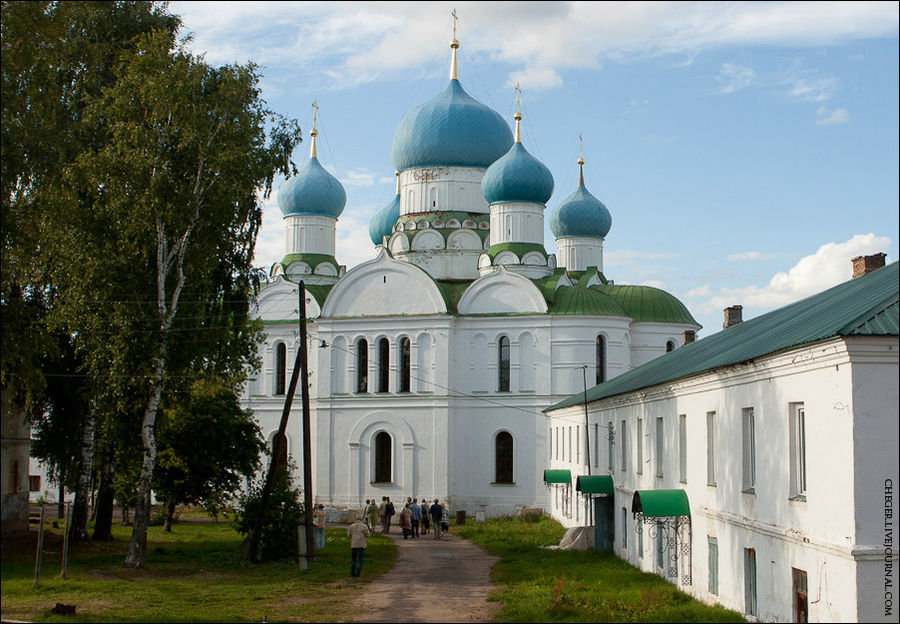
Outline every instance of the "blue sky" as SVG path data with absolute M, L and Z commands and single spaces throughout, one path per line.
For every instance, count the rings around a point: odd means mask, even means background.
M 898 258 L 898 152 L 898 2 L 724 3 L 487 3 L 171 2 L 170 10 L 184 17 L 184 32 L 193 34 L 190 48 L 214 64 L 256 62 L 263 74 L 262 93 L 272 109 L 299 120 L 305 135 L 311 128 L 313 99 L 319 101 L 319 159 L 345 186 L 349 201 L 338 223 L 337 259 L 349 268 L 375 256 L 367 228 L 372 214 L 393 199 L 395 186 L 390 154 L 392 135 L 403 114 L 441 92 L 448 79 L 453 7 L 459 17 L 460 81 L 470 94 L 513 122 L 516 82 L 521 83 L 524 146 L 550 168 L 557 185 L 545 216 L 573 191 L 577 182 L 578 134 L 583 134 L 586 186 L 610 208 L 613 226 L 605 241 L 605 275 L 619 283 L 649 284 L 678 295 L 704 327 L 701 337 L 721 329 L 723 307 L 740 303 L 747 319 L 850 279 L 850 257 L 884 251 L 890 263 Z M 267 201 L 255 260 L 267 267 L 284 255 L 281 217 L 274 196 Z M 309 157 L 307 140 L 294 153 L 298 167 Z M 557 248 L 548 227 L 544 244 L 551 254 Z

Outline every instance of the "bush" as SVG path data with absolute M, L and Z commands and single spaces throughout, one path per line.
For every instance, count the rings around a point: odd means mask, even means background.
M 296 558 L 298 554 L 298 525 L 303 519 L 304 512 L 300 491 L 294 488 L 291 474 L 293 465 L 289 464 L 276 469 L 267 509 L 260 536 L 259 548 L 260 558 L 264 560 L 275 560 L 283 558 Z M 246 538 L 256 521 L 260 509 L 264 482 L 264 478 L 254 482 L 247 494 L 240 497 L 234 520 L 234 528 Z

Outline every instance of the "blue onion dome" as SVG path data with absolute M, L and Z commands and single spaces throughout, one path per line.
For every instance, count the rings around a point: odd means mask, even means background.
M 605 205 L 588 191 L 584 185 L 582 169 L 580 173 L 578 188 L 566 199 L 559 206 L 550 216 L 549 224 L 555 238 L 572 237 L 586 237 L 605 238 L 611 227 L 611 214 Z M 583 166 L 584 160 L 579 158 L 579 165 Z
M 407 113 L 402 119 L 394 133 L 391 154 L 395 169 L 401 172 L 411 168 L 435 166 L 454 166 L 486 168 L 506 153 L 512 143 L 512 134 L 508 125 L 499 114 L 471 97 L 463 88 L 457 79 L 451 79 L 449 85 L 440 95 Z
M 545 204 L 551 196 L 554 188 L 553 177 L 546 166 L 528 153 L 521 142 L 516 142 L 506 154 L 490 166 L 482 180 L 482 191 L 489 204 L 508 202 L 527 202 Z
M 391 235 L 393 227 L 400 215 L 400 196 L 399 192 L 391 202 L 376 213 L 370 222 L 369 229 L 370 238 L 376 246 L 383 244 L 383 237 Z
M 311 156 L 306 165 L 294 176 L 283 183 L 279 189 L 278 196 L 278 204 L 284 216 L 313 215 L 325 216 L 337 219 L 344 209 L 346 202 L 346 194 L 344 188 L 336 178 L 323 168 L 315 156 Z

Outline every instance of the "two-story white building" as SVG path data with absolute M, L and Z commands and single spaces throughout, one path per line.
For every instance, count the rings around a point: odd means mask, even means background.
M 622 558 L 646 571 L 656 572 L 703 601 L 721 604 L 763 621 L 897 621 L 896 606 L 887 617 L 897 556 L 892 540 L 893 488 L 898 482 L 898 263 L 884 266 L 884 255 L 854 259 L 863 269 L 857 277 L 814 296 L 728 328 L 590 389 L 548 409 L 547 436 L 552 442 L 547 462 L 553 516 L 570 526 L 582 524 L 590 500 L 601 544 L 605 542 Z M 584 449 L 572 451 L 572 429 L 584 428 L 586 418 L 593 437 L 590 476 Z

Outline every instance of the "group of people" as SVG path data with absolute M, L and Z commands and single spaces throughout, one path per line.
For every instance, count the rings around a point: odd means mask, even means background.
M 394 504 L 388 496 L 383 496 L 381 503 L 377 504 L 375 499 L 366 499 L 362 518 L 357 519 L 348 529 L 348 536 L 351 542 L 351 577 L 360 577 L 362 565 L 368 537 L 375 531 L 375 527 L 380 524 L 382 534 L 389 534 L 392 516 L 397 515 Z M 436 497 L 430 505 L 424 497 L 421 502 L 416 498 L 408 497 L 399 514 L 399 523 L 402 529 L 404 539 L 416 539 L 430 531 L 433 535 L 433 539 L 441 539 L 443 532 L 449 529 L 449 511 L 445 504 L 441 504 Z
M 430 505 L 424 497 L 420 503 L 418 498 L 409 497 L 399 513 L 399 524 L 403 532 L 404 539 L 415 539 L 431 531 L 435 539 L 440 539 L 442 532 L 449 528 L 449 510 L 436 499 Z M 366 499 L 363 516 L 368 529 L 374 533 L 376 526 L 381 525 L 381 534 L 389 534 L 393 516 L 397 515 L 395 506 L 388 496 L 383 496 L 380 505 L 373 499 Z

